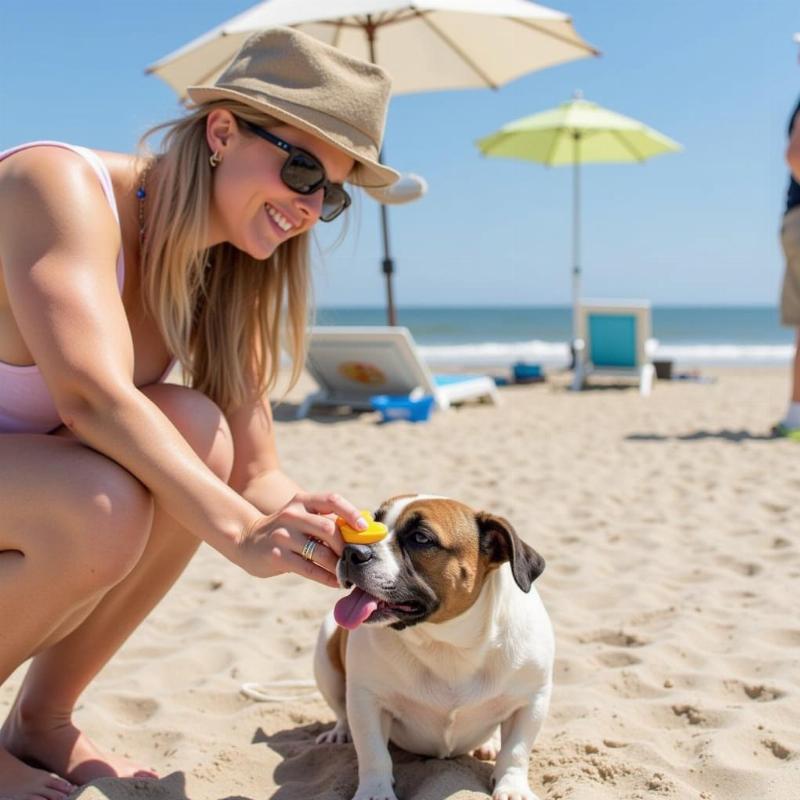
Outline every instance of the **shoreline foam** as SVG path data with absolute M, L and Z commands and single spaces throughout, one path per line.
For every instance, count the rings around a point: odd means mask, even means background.
M 489 342 L 453 345 L 418 345 L 418 349 L 427 363 L 435 367 L 455 363 L 469 366 L 503 367 L 519 360 L 537 362 L 549 368 L 566 368 L 569 363 L 569 345 L 565 342 L 532 340 L 525 342 Z M 672 360 L 677 366 L 696 367 L 706 366 L 737 367 L 760 366 L 789 366 L 794 355 L 794 345 L 774 345 L 719 343 L 673 344 L 659 342 L 652 351 L 652 358 L 659 360 Z

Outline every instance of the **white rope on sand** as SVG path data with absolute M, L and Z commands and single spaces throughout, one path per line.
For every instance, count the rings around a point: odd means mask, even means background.
M 248 682 L 241 684 L 240 691 L 247 697 L 257 702 L 285 702 L 289 700 L 297 700 L 321 697 L 320 693 L 316 688 L 315 682 L 310 680 L 278 680 L 265 683 Z

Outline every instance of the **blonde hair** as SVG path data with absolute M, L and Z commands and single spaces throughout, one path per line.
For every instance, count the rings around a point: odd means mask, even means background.
M 157 159 L 159 166 L 158 186 L 147 195 L 150 206 L 142 250 L 142 289 L 147 310 L 155 319 L 171 353 L 180 361 L 190 386 L 207 395 L 226 412 L 274 388 L 278 375 L 283 339 L 292 362 L 289 387 L 299 380 L 304 361 L 311 290 L 308 232 L 285 241 L 266 261 L 259 261 L 225 242 L 210 248 L 205 246 L 212 184 L 212 172 L 206 135 L 206 118 L 215 108 L 225 108 L 237 117 L 265 126 L 276 122 L 241 103 L 225 100 L 202 105 L 180 119 L 168 121 L 147 131 L 140 141 L 140 152 L 149 136 L 166 129 Z M 256 395 L 247 392 L 251 384 Z

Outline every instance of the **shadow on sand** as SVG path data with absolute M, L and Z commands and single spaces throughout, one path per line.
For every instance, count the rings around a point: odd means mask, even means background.
M 263 743 L 284 759 L 275 769 L 274 778 L 279 787 L 271 796 L 270 800 L 350 800 L 357 787 L 357 758 L 352 744 L 315 744 L 316 736 L 331 726 L 316 723 L 280 731 L 269 736 L 260 727 L 254 735 L 253 744 Z M 397 795 L 405 800 L 444 800 L 457 791 L 470 791 L 488 797 L 492 765 L 468 756 L 451 759 L 437 759 L 414 755 L 390 745 L 396 783 L 395 788 Z
M 657 442 L 670 441 L 693 442 L 709 440 L 719 440 L 734 443 L 745 441 L 769 441 L 781 439 L 770 432 L 764 433 L 755 433 L 745 430 L 734 430 L 722 429 L 717 431 L 701 430 L 690 433 L 673 436 L 667 436 L 659 434 L 636 433 L 625 436 L 625 441 L 642 442 Z
M 312 409 L 303 419 L 312 421 L 323 424 L 334 424 L 347 421 L 351 421 L 358 418 L 365 413 L 373 414 L 373 411 L 354 411 L 343 407 L 339 409 Z M 301 404 L 283 401 L 272 405 L 273 416 L 275 420 L 283 423 L 302 422 L 302 419 L 298 419 L 297 414 Z
M 78 792 L 70 796 L 70 800 L 131 800 L 131 798 L 142 798 L 142 800 L 191 800 L 186 792 L 186 778 L 184 772 L 174 772 L 160 779 L 140 779 L 100 778 L 82 787 Z M 223 795 L 216 800 L 256 800 L 256 798 L 250 798 L 239 795 Z

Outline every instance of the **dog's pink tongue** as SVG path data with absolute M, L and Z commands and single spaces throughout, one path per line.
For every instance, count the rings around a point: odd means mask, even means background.
M 338 625 L 349 630 L 354 630 L 370 616 L 378 607 L 378 600 L 356 586 L 350 594 L 337 602 L 334 609 L 334 618 Z

